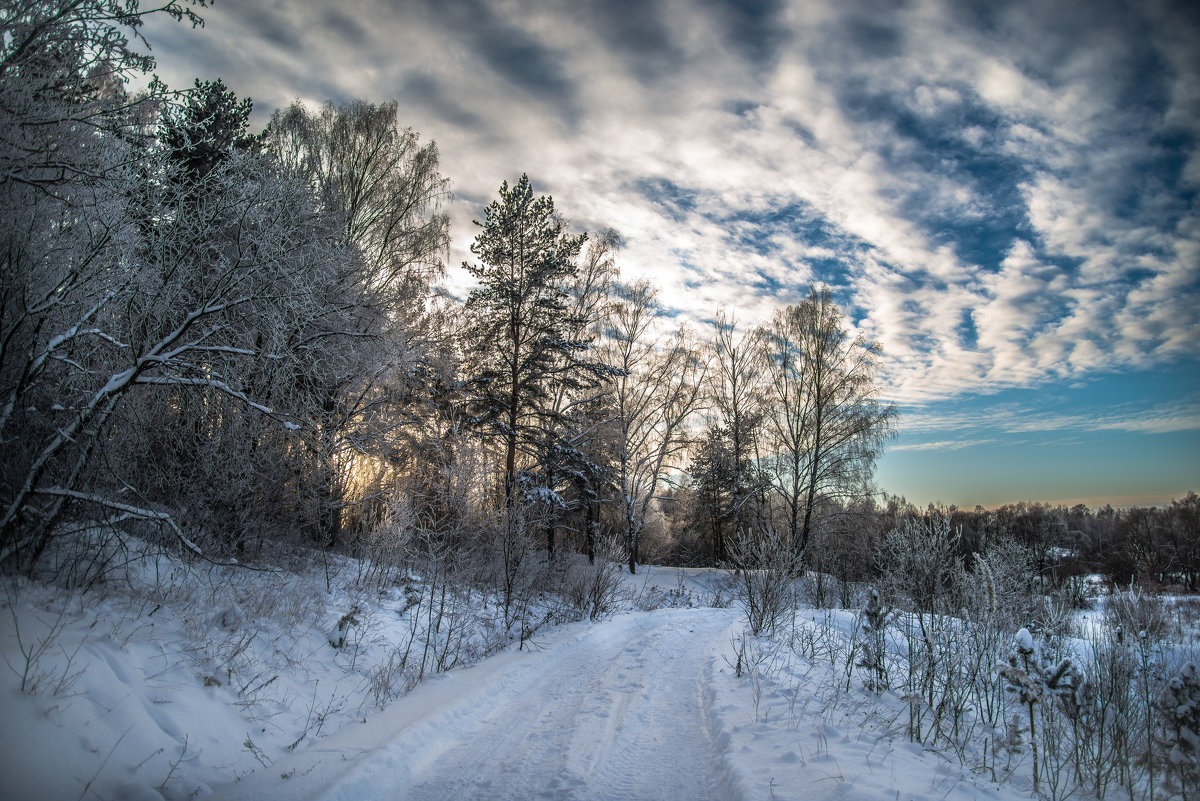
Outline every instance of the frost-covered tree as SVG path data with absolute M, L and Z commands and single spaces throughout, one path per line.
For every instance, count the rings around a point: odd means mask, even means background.
M 899 526 L 886 533 L 876 545 L 874 557 L 876 567 L 887 596 L 904 602 L 912 611 L 925 614 L 957 611 L 957 584 L 962 574 L 961 560 L 957 553 L 957 544 L 960 532 L 952 526 L 949 514 L 931 511 L 923 517 L 907 516 Z
M 138 167 L 146 178 L 128 209 L 140 232 L 132 260 L 143 273 L 141 289 L 169 293 L 170 302 L 157 302 L 155 295 L 132 295 L 114 324 L 130 325 L 129 345 L 136 348 L 158 332 L 158 317 L 171 320 L 171 308 L 200 305 L 211 287 L 210 280 L 221 273 L 221 258 L 242 233 L 239 217 L 225 213 L 243 180 L 250 180 L 256 138 L 247 133 L 252 101 L 239 98 L 220 81 L 197 81 L 191 90 L 181 93 L 181 102 L 163 107 L 158 119 L 158 140 Z M 223 545 L 241 546 L 239 530 L 254 520 L 243 498 L 260 494 L 269 466 L 251 457 L 274 451 L 263 442 L 272 421 L 263 430 L 260 411 L 243 409 L 243 402 L 209 386 L 164 382 L 135 393 L 123 402 L 105 458 L 120 481 L 137 489 L 144 503 L 188 512 L 175 518 L 183 525 L 225 541 Z M 262 405 L 268 404 L 260 367 L 250 367 L 251 350 L 243 347 L 255 325 L 254 314 L 228 316 L 225 341 L 244 353 L 234 354 L 217 344 L 209 354 L 197 349 L 187 361 L 187 370 L 196 376 L 222 376 L 231 387 Z M 229 384 L 227 372 L 231 358 L 239 362 L 237 380 Z M 170 252 L 170 258 L 160 263 L 159 254 Z
M 299 102 L 273 115 L 264 143 L 273 157 L 308 183 L 320 210 L 340 232 L 355 255 L 340 266 L 326 303 L 342 311 L 340 327 L 319 334 L 337 345 L 337 358 L 324 360 L 321 371 L 308 374 L 296 389 L 306 396 L 308 413 L 304 428 L 318 541 L 328 543 L 350 526 L 354 508 L 381 490 L 381 475 L 411 452 L 429 446 L 426 434 L 438 426 L 427 418 L 437 410 L 433 392 L 449 389 L 436 337 L 441 328 L 427 303 L 431 280 L 441 275 L 448 238 L 448 220 L 442 206 L 449 193 L 447 180 L 440 174 L 436 143 L 422 143 L 415 131 L 398 127 L 396 101 L 374 104 L 356 100 L 344 105 L 327 104 L 313 112 Z
M 770 413 L 766 422 L 771 441 L 773 487 L 783 501 L 785 523 L 790 542 L 798 555 L 803 555 L 825 498 L 842 502 L 867 495 L 875 459 L 890 431 L 896 412 L 893 405 L 880 402 L 876 378 L 880 365 L 881 345 L 850 333 L 843 313 L 827 288 L 812 289 L 805 301 L 777 312 L 765 330 L 764 343 Z M 826 508 L 837 509 L 841 504 L 830 504 Z
M 248 294 L 238 311 L 220 320 L 220 338 L 231 345 L 194 354 L 185 368 L 197 374 L 225 376 L 225 382 L 256 403 L 287 415 L 287 428 L 272 423 L 228 394 L 214 394 L 213 387 L 166 382 L 130 409 L 130 431 L 147 433 L 118 440 L 134 451 L 141 444 L 147 456 L 131 460 L 144 474 L 126 479 L 159 504 L 187 511 L 183 521 L 240 553 L 250 532 L 259 537 L 294 531 L 327 532 L 335 516 L 322 501 L 320 475 L 296 431 L 312 442 L 310 421 L 322 407 L 307 388 L 325 384 L 360 360 L 355 357 L 363 348 L 352 310 L 354 299 L 340 279 L 347 265 L 355 264 L 358 256 L 340 234 L 337 220 L 319 207 L 303 175 L 260 151 L 261 137 L 248 133 L 250 103 L 238 100 L 220 81 L 198 82 L 181 108 L 163 114 L 159 172 L 149 183 L 141 227 L 146 235 L 144 270 L 167 283 L 171 304 L 185 308 L 237 281 Z M 154 320 L 138 309 L 140 330 L 172 316 L 174 310 L 156 292 Z M 280 282 L 249 290 L 250 278 L 266 278 L 277 269 Z M 156 254 L 174 246 L 170 262 L 156 269 Z
M 0 562 L 28 567 L 68 517 L 148 518 L 176 527 L 180 518 L 202 532 L 261 530 L 266 517 L 289 529 L 305 518 L 304 471 L 293 469 L 304 448 L 294 433 L 310 418 L 311 396 L 296 390 L 340 370 L 354 336 L 342 271 L 361 259 L 299 170 L 263 154 L 247 128 L 249 105 L 217 82 L 200 82 L 174 106 L 160 83 L 142 101 L 125 93 L 122 82 L 154 64 L 130 45 L 144 14 L 135 2 L 12 3 L 3 13 L 0 134 L 7 169 L 0 179 L 2 258 L 0 337 L 0 439 L 4 454 L 0 491 Z M 180 18 L 191 15 L 183 3 L 170 3 L 159 8 Z
M 301 173 L 313 188 L 323 211 L 340 221 L 347 239 L 359 250 L 360 260 L 346 267 L 345 280 L 370 297 L 366 299 L 393 315 L 417 313 L 431 281 L 443 273 L 443 256 L 448 243 L 448 218 L 441 204 L 449 197 L 449 181 L 439 173 L 439 152 L 435 142 L 422 142 L 416 131 L 399 128 L 396 100 L 378 104 L 355 100 L 343 105 L 328 103 L 314 111 L 299 102 L 274 113 L 266 133 L 266 144 L 277 159 Z
M 85 483 L 104 423 L 111 418 L 119 398 L 138 383 L 139 373 L 127 372 L 134 357 L 119 322 L 124 302 L 139 291 L 142 272 L 129 254 L 138 248 L 141 234 L 130 206 L 140 203 L 147 161 L 157 158 L 149 150 L 154 109 L 168 98 L 164 86 L 153 80 L 147 93 L 132 97 L 124 88 L 127 81 L 150 72 L 154 66 L 139 33 L 145 15 L 158 11 L 199 24 L 191 3 L 173 2 L 147 9 L 123 0 L 17 0 L 0 8 L 0 452 L 0 563 L 30 566 L 65 507 L 82 499 L 94 500 Z M 136 506 L 135 501 L 108 499 L 110 509 Z
M 612 307 L 602 352 L 603 361 L 616 371 L 609 403 L 613 422 L 614 454 L 613 469 L 618 501 L 620 525 L 627 552 L 630 573 L 634 573 L 639 559 L 639 544 L 652 503 L 659 497 L 668 473 L 685 452 L 688 441 L 686 422 L 702 401 L 701 388 L 707 367 L 685 328 L 666 333 L 661 330 L 664 313 L 651 286 L 643 281 L 616 288 L 617 298 Z
M 156 63 L 141 32 L 145 17 L 158 13 L 199 26 L 204 23 L 193 9 L 206 7 L 208 0 L 171 0 L 142 8 L 136 0 L 8 0 L 0 10 L 0 182 L 41 190 L 64 200 L 66 187 L 97 186 L 122 177 L 120 170 L 139 155 L 134 151 L 116 159 L 97 132 L 128 140 L 142 136 L 151 111 L 170 97 L 164 84 L 153 80 L 146 92 L 131 96 L 125 88 L 128 81 L 151 74 Z
M 503 182 L 497 199 L 487 207 L 471 251 L 480 261 L 463 265 L 480 283 L 469 295 L 466 305 L 470 326 L 468 351 L 472 354 L 471 378 L 476 388 L 476 421 L 500 441 L 503 458 L 503 499 L 510 508 L 521 496 L 521 470 L 539 461 L 539 453 L 560 416 L 555 407 L 555 394 L 559 386 L 574 390 L 594 382 L 601 369 L 586 357 L 590 341 L 579 336 L 571 313 L 575 300 L 569 291 L 586 234 L 570 235 L 550 196 L 535 196 L 527 174 L 513 186 Z
M 1200 667 L 1194 662 L 1187 662 L 1166 684 L 1156 705 L 1161 725 L 1156 745 L 1164 763 L 1164 773 L 1168 789 L 1179 793 L 1184 798 L 1193 797 L 1200 788 Z

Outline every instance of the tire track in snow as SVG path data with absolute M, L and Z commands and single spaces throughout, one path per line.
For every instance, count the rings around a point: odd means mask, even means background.
M 706 698 L 715 641 L 721 641 L 733 619 L 728 616 L 673 610 L 633 617 L 613 624 L 612 632 L 599 625 L 571 646 L 569 657 L 550 670 L 534 675 L 518 693 L 508 693 L 479 719 L 479 723 L 456 744 L 412 775 L 412 785 L 396 797 L 413 801 L 432 801 L 450 798 L 540 799 L 551 801 L 642 799 L 718 800 L 730 797 L 722 757 L 712 739 Z
M 734 610 L 701 609 L 629 614 L 589 627 L 573 626 L 550 636 L 546 650 L 533 653 L 506 652 L 470 668 L 429 679 L 386 711 L 357 726 L 353 724 L 251 776 L 217 789 L 211 801 L 235 799 L 258 801 L 422 801 L 456 799 L 545 799 L 551 801 L 700 801 L 737 799 L 723 749 L 728 737 L 713 738 L 719 727 L 713 708 L 712 681 L 718 655 L 742 617 Z

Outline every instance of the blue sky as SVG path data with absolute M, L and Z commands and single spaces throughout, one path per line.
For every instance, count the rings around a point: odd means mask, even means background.
M 290 100 L 399 99 L 402 123 L 437 141 L 454 191 L 452 265 L 469 258 L 470 224 L 503 181 L 527 173 L 582 230 L 613 226 L 624 236 L 623 273 L 653 279 L 665 303 L 700 326 L 721 308 L 750 324 L 803 297 L 810 282 L 830 284 L 861 333 L 885 347 L 884 395 L 900 406 L 899 434 L 879 462 L 878 484 L 913 501 L 992 506 L 1009 501 L 1162 503 L 1200 486 L 1200 16 L 1191 3 L 1079 0 L 858 2 L 842 0 L 504 0 L 262 0 L 207 8 L 204 32 L 158 20 L 146 28 L 164 78 L 174 87 L 217 76 L 255 103 L 259 120 Z M 468 277 L 455 267 L 449 283 L 461 291 Z

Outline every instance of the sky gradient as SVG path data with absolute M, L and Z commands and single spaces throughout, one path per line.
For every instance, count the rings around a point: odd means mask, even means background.
M 899 432 L 878 464 L 879 487 L 920 504 L 937 501 L 969 507 L 1024 500 L 1101 505 L 1160 504 L 1200 487 L 1200 16 L 1191 3 L 1056 0 L 886 3 L 804 0 L 495 0 L 222 0 L 205 12 L 205 31 L 157 20 L 145 26 L 164 80 L 179 88 L 215 76 L 255 102 L 258 122 L 289 101 L 399 100 L 401 123 L 436 141 L 454 190 L 450 287 L 463 294 L 472 224 L 502 182 L 526 173 L 582 231 L 613 227 L 624 237 L 622 272 L 653 279 L 666 305 L 702 330 L 722 307 L 747 326 L 804 297 L 811 282 L 828 284 L 858 330 L 885 348 L 884 395 L 900 407 Z

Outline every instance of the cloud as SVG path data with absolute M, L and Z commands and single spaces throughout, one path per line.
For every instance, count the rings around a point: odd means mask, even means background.
M 219 4 L 207 10 L 209 30 L 195 34 L 157 23 L 147 30 L 172 85 L 218 74 L 262 111 L 292 100 L 399 99 L 403 123 L 438 141 L 444 170 L 454 183 L 452 267 L 470 258 L 471 223 L 502 182 L 526 173 L 580 229 L 617 228 L 627 241 L 620 261 L 627 276 L 652 278 L 664 303 L 696 322 L 725 306 L 747 325 L 804 296 L 811 281 L 833 285 L 861 333 L 885 345 L 885 395 L 908 405 L 1194 358 L 1200 347 L 1200 219 L 1193 200 L 1200 185 L 1200 21 L 1182 5 L 1156 0 L 1089 5 L 918 0 L 881 16 L 875 4 L 826 0 L 662 0 L 644 3 L 567 0 L 457 3 L 312 0 L 285 4 Z M 451 287 L 463 292 L 468 277 L 452 268 Z
M 1136 413 L 1112 413 L 1105 415 L 1062 415 L 1039 419 L 1035 416 L 1023 423 L 1013 423 L 1009 430 L 1016 432 L 1024 431 L 1033 432 L 1067 430 L 1094 431 L 1116 431 L 1161 434 L 1200 430 L 1200 406 L 1185 407 L 1177 406 Z
M 970 437 L 981 432 L 989 432 L 995 437 L 1002 435 L 1042 434 L 1052 432 L 1090 433 L 1112 431 L 1151 434 L 1164 434 L 1200 430 L 1200 402 L 1192 400 L 1163 403 L 1149 406 L 1127 404 L 1107 407 L 1104 411 L 1073 412 L 1047 411 L 1041 407 L 1025 404 L 1001 403 L 977 410 L 918 408 L 908 411 L 903 418 L 903 428 L 906 434 L 919 435 L 937 432 L 952 432 L 961 437 Z M 892 448 L 898 450 L 923 450 L 927 446 L 906 444 Z
M 955 439 L 912 444 L 908 443 L 890 446 L 887 450 L 894 451 L 948 451 L 959 450 L 976 446 L 994 443 L 996 439 L 987 439 L 953 440 Z

